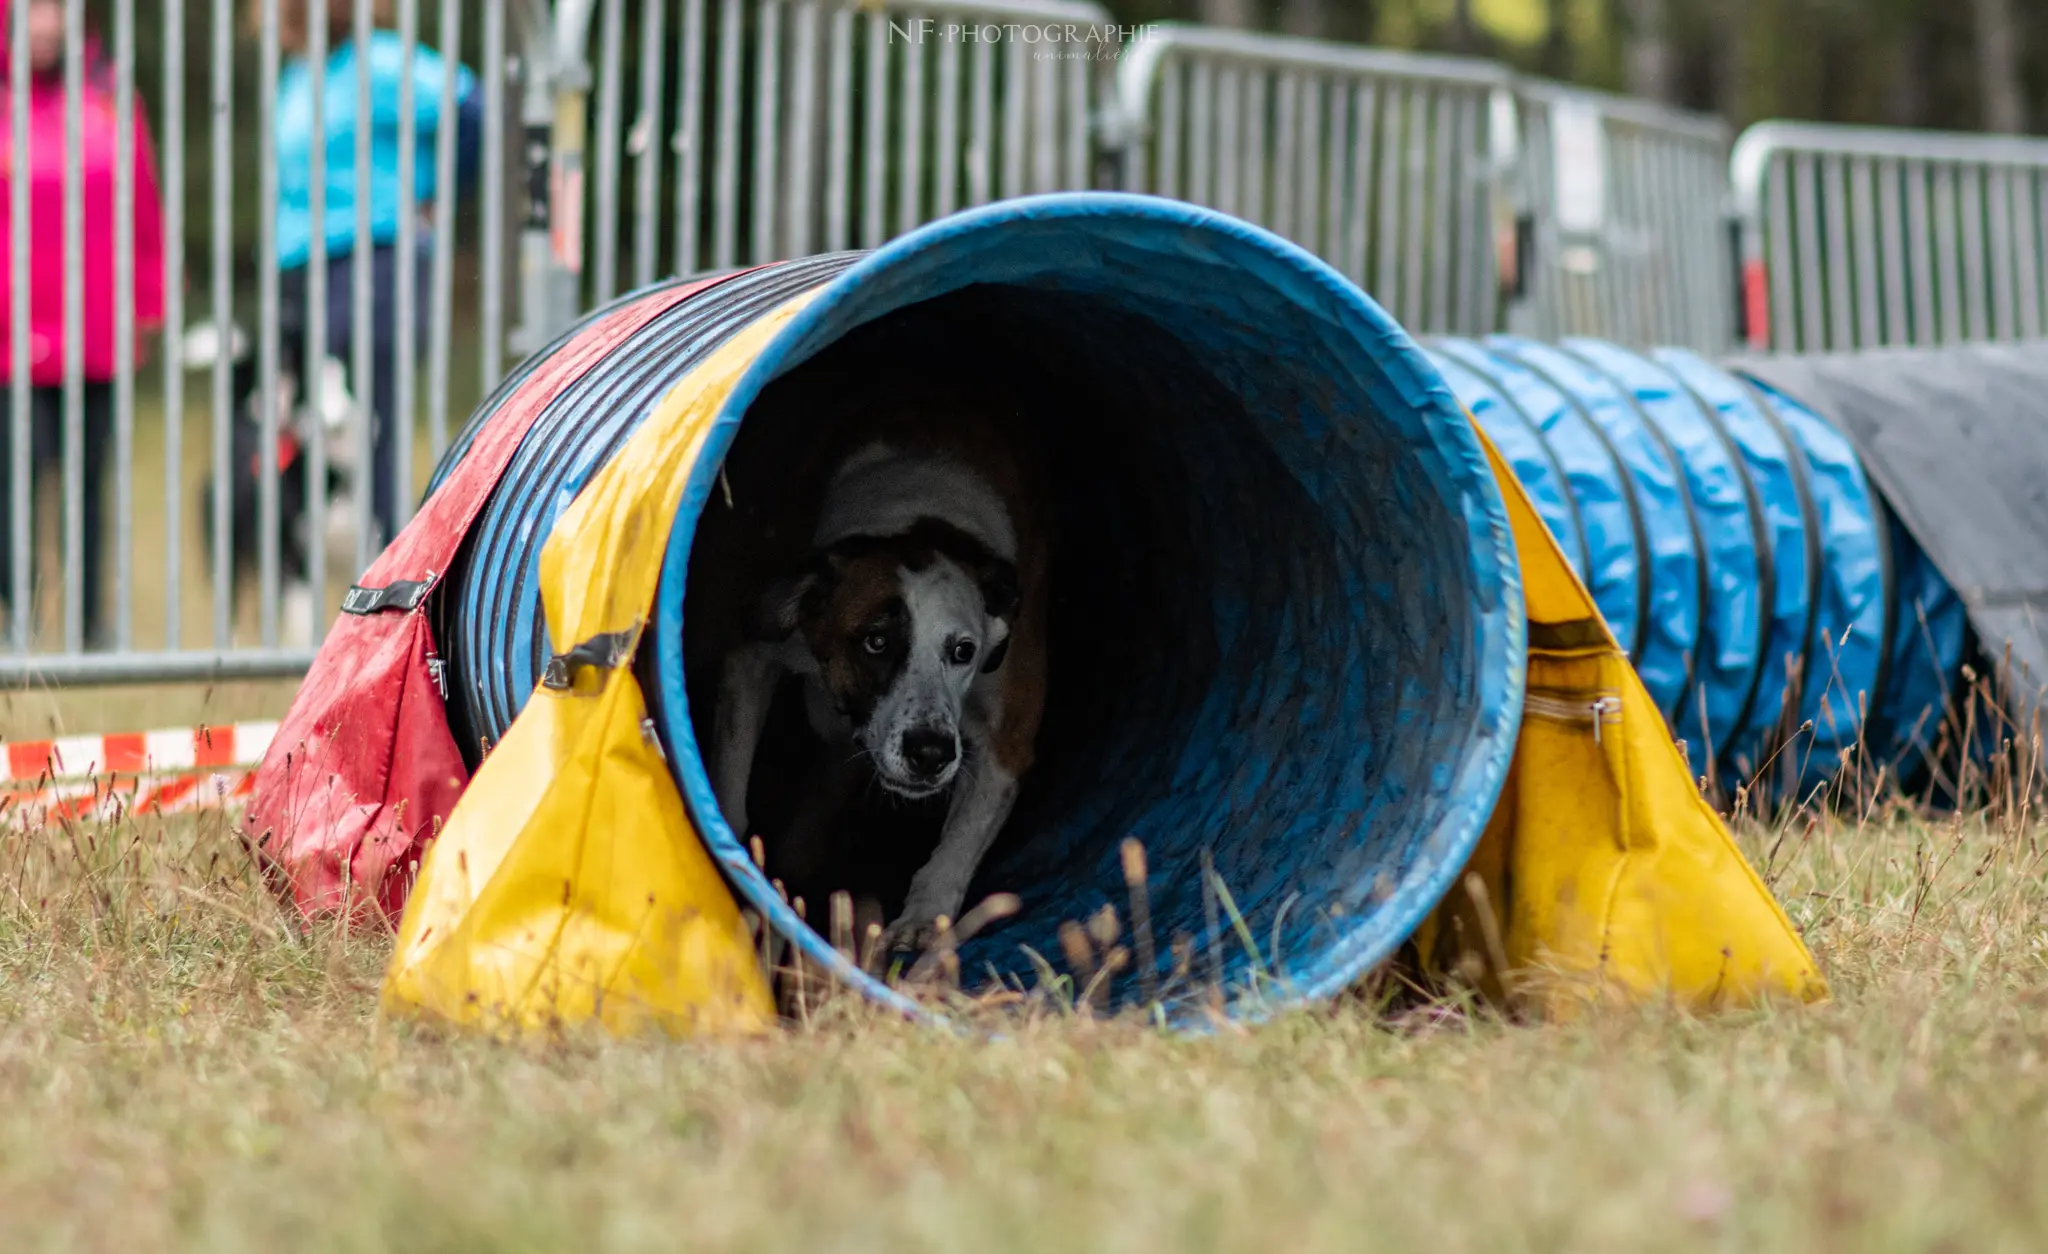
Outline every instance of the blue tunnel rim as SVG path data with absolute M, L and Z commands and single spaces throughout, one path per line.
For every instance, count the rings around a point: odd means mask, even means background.
M 1476 702 L 1470 745 L 1432 833 L 1420 837 L 1446 853 L 1410 876 L 1370 916 L 1375 922 L 1333 943 L 1274 993 L 1232 1005 L 1232 1016 L 1246 1022 L 1328 1000 L 1398 951 L 1440 903 L 1463 872 L 1496 807 L 1512 761 L 1524 699 L 1527 625 L 1521 577 L 1504 499 L 1471 422 L 1419 346 L 1373 299 L 1327 264 L 1298 246 L 1247 222 L 1182 202 L 1131 193 L 1075 191 L 1014 199 L 952 215 L 889 242 L 829 281 L 756 356 L 724 402 L 690 468 L 665 553 L 650 623 L 680 623 L 696 527 L 746 412 L 769 383 L 825 346 L 812 342 L 874 276 L 968 237 L 1022 222 L 1116 219 L 1150 222 L 1166 232 L 1206 232 L 1283 264 L 1305 297 L 1332 301 L 1373 331 L 1358 338 L 1360 351 L 1417 412 L 1421 427 L 1442 457 L 1455 494 L 1447 504 L 1468 530 L 1466 573 L 1475 585 L 1499 587 L 1498 601 L 1473 605 L 1474 665 L 1478 673 L 1501 676 L 1498 702 Z M 738 894 L 811 962 L 870 999 L 923 1022 L 944 1023 L 947 1018 L 870 976 L 839 954 L 780 897 L 720 813 L 695 736 L 680 653 L 657 639 L 651 672 L 659 702 L 655 726 L 700 837 Z

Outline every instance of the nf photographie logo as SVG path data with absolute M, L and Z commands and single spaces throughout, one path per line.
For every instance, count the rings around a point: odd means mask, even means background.
M 1110 23 L 984 23 L 941 21 L 930 19 L 890 20 L 888 42 L 909 44 L 946 43 L 1026 45 L 1037 55 L 1073 59 L 1115 59 L 1125 49 L 1148 38 L 1156 27 L 1152 23 L 1125 25 Z

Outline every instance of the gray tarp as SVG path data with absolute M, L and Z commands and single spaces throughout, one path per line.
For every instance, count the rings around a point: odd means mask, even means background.
M 2017 704 L 2034 704 L 2048 684 L 2048 342 L 2022 345 L 1979 345 L 1810 357 L 1736 359 L 1728 364 L 1821 412 L 1850 436 L 1888 504 L 1964 600 L 1974 627 L 1994 661 L 2011 648 Z

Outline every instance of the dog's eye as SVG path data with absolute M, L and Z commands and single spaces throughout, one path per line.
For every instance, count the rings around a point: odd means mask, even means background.
M 887 651 L 889 642 L 887 636 L 880 632 L 872 632 L 862 638 L 862 646 L 866 652 L 872 655 L 880 655 Z
M 976 655 L 976 644 L 971 640 L 963 640 L 955 642 L 950 651 L 950 659 L 953 664 L 962 666 L 970 664 Z

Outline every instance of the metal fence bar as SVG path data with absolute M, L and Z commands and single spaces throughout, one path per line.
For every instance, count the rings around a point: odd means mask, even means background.
M 456 63 L 461 46 L 461 0 L 443 0 L 438 45 L 445 62 L 436 109 L 435 190 L 431 231 L 432 259 L 429 322 L 429 441 L 431 454 L 437 461 L 447 446 L 454 304 L 453 295 L 454 260 L 457 243 L 455 209 L 457 169 Z M 651 231 L 653 214 L 651 202 L 643 218 Z M 490 253 L 486 253 L 485 269 L 490 270 Z M 642 241 L 648 251 L 653 247 L 651 241 Z M 651 138 L 644 138 L 650 149 L 654 148 Z M 644 258 L 636 251 L 636 265 Z
M 304 324 L 299 386 L 302 393 L 320 399 L 329 344 L 328 306 L 330 261 L 327 240 L 327 156 L 325 143 L 314 143 L 309 148 L 309 251 L 306 273 Z M 308 493 L 308 583 L 312 592 L 312 641 L 316 644 L 323 640 L 330 617 L 326 589 L 330 500 L 325 489 Z M 310 133 L 326 135 L 329 10 L 330 0 L 310 0 L 307 15 L 308 57 L 311 105 Z M 330 460 L 327 426 L 323 415 L 308 425 L 308 482 L 324 487 L 328 479 Z M 487 330 L 485 342 L 487 354 L 495 339 Z M 496 267 L 486 264 L 486 283 Z M 495 326 L 487 314 L 486 328 Z
M 266 649 L 279 646 L 280 586 L 278 440 L 279 353 L 280 349 L 278 251 L 276 218 L 279 195 L 276 108 L 280 62 L 277 0 L 263 0 L 260 22 L 259 179 L 259 235 L 258 258 L 259 307 L 257 348 L 259 368 L 260 448 L 259 504 L 260 639 Z
M 1004 121 L 1000 197 L 1007 198 L 1023 195 L 1025 190 L 1026 142 L 1029 113 L 1030 87 L 1025 46 L 1020 41 L 1009 41 L 1003 45 L 1004 89 L 1003 107 Z M 878 17 L 877 30 L 882 25 Z
M 374 556 L 377 526 L 373 513 L 377 482 L 388 470 L 375 455 L 374 430 L 379 420 L 370 407 L 375 393 L 373 247 L 371 191 L 372 134 L 371 115 L 372 90 L 371 59 L 365 52 L 370 44 L 373 14 L 370 0 L 354 0 L 353 21 L 355 92 L 351 103 L 354 141 L 353 172 L 354 229 L 352 235 L 352 312 L 350 384 L 363 412 L 356 426 L 356 489 L 355 570 L 367 569 Z
M 2040 253 L 2040 207 L 2037 195 L 2039 183 L 2038 175 L 2031 171 L 2018 171 L 2012 179 L 2010 189 L 2013 230 L 2014 266 L 2017 278 L 2016 296 L 2018 319 L 2016 334 L 2023 339 L 2039 338 L 2042 332 Z
M 1792 202 L 1788 160 L 1781 159 L 1778 164 L 1788 169 L 1774 181 L 1771 191 L 1771 222 L 1768 243 L 1770 249 L 1769 272 L 1775 274 L 1781 269 L 1792 265 L 1791 242 Z M 1789 283 L 1770 285 L 1771 309 L 1771 328 L 1777 339 L 1775 347 L 1784 348 L 1793 343 L 1797 310 L 1797 287 Z M 1765 247 L 1766 240 L 1759 232 L 1755 238 L 1755 247 Z
M 1798 266 L 1802 278 L 1800 307 L 1802 343 L 1812 345 L 1824 342 L 1825 322 L 1821 236 L 1817 213 L 1818 204 L 1816 159 L 1803 155 L 1795 159 L 1794 197 L 1798 215 Z
M 1093 146 L 1091 77 L 1088 63 L 1077 56 L 1071 56 L 1061 63 L 1065 81 L 1065 117 L 1062 130 L 1064 150 L 1063 189 L 1080 190 L 1092 186 L 1091 158 Z
M 1938 342 L 1953 343 L 1962 341 L 1967 334 L 1963 304 L 1961 242 L 1957 232 L 1958 221 L 1956 171 L 1952 165 L 1943 164 L 1936 167 L 1934 173 L 1934 223 L 1936 235 L 1941 329 Z M 1820 348 L 1817 340 L 1812 342 L 1815 349 Z
M 705 53 L 705 0 L 683 0 L 681 10 L 682 40 L 671 146 L 675 159 L 675 217 L 674 270 L 685 275 L 700 270 L 699 217 L 703 209 L 699 182 L 702 176 L 704 135 L 702 116 L 706 80 Z
M 1246 76 L 1245 125 L 1240 133 L 1244 147 L 1240 176 L 1243 181 L 1239 195 L 1243 215 L 1249 220 L 1263 224 L 1270 222 L 1266 192 L 1271 180 L 1266 151 L 1269 76 L 1265 73 L 1253 73 Z
M 790 256 L 805 256 L 814 250 L 814 224 L 817 218 L 812 177 L 816 158 L 815 126 L 818 107 L 817 59 L 819 6 L 816 0 L 798 0 L 793 9 L 792 69 L 790 78 L 789 139 L 785 155 L 782 200 L 784 212 L 782 252 Z
M 1825 232 L 1820 241 L 1822 263 L 1825 268 L 1828 299 L 1828 329 L 1835 342 L 1849 342 L 1853 335 L 1853 311 L 1850 267 L 1852 263 L 1847 226 L 1847 191 L 1843 160 L 1823 157 L 1817 163 Z
M 956 39 L 944 38 L 938 47 L 935 110 L 934 180 L 934 216 L 948 216 L 958 208 L 961 67 L 960 44 Z
M 1185 186 L 1163 181 L 1158 189 L 1164 195 L 1177 195 L 1198 204 L 1213 204 L 1215 195 L 1213 180 L 1213 139 L 1215 128 L 1215 67 L 1206 61 L 1187 68 L 1189 80 L 1188 130 L 1187 135 L 1188 167 Z
M 503 374 L 504 309 L 503 266 L 505 255 L 504 220 L 505 193 L 504 122 L 507 103 L 505 92 L 505 6 L 487 1 L 483 6 L 483 45 L 482 86 L 483 99 L 481 247 L 484 260 L 479 292 L 481 390 L 487 393 Z M 316 175 L 316 198 L 325 197 Z M 316 589 L 325 588 L 317 576 L 313 582 Z M 321 94 L 316 78 L 315 97 Z
M 1372 290 L 1383 304 L 1393 305 L 1399 289 L 1401 181 L 1406 169 L 1401 141 L 1403 111 L 1412 105 L 1412 92 L 1406 89 L 1390 89 L 1382 102 L 1375 171 L 1378 198 L 1377 235 L 1374 259 L 1375 281 Z
M 1447 95 L 1433 93 L 1431 125 L 1433 149 L 1430 157 L 1431 185 L 1429 220 L 1439 223 L 1457 221 L 1452 182 L 1457 171 L 1456 99 Z M 1428 312 L 1422 325 L 1426 328 L 1447 328 L 1459 325 L 1451 307 L 1452 276 L 1455 265 L 1455 252 L 1445 231 L 1438 228 L 1427 242 L 1429 261 Z
M 116 138 L 114 200 L 115 325 L 114 436 L 116 521 L 112 647 L 117 653 L 133 649 L 134 452 L 136 319 L 135 314 L 136 269 L 135 224 L 137 157 L 135 100 L 135 0 L 115 0 Z
M 2014 273 L 2011 263 L 2014 246 L 2011 217 L 2010 172 L 2002 168 L 1994 168 L 1986 172 L 1986 197 L 1991 305 L 1991 333 L 1996 339 L 2009 340 L 2015 337 L 2016 318 Z
M 1346 94 L 1352 97 L 1355 114 L 1351 128 L 1352 141 L 1349 194 L 1345 201 L 1349 210 L 1346 226 L 1346 247 L 1340 269 L 1356 283 L 1363 284 L 1368 257 L 1370 216 L 1375 147 L 1378 135 L 1376 114 L 1379 90 L 1373 83 L 1361 83 Z M 1341 143 L 1343 115 L 1340 111 L 1337 124 L 1333 126 L 1333 149 L 1341 163 L 1345 149 Z M 1342 187 L 1341 182 L 1333 182 L 1333 187 Z
M 852 11 L 837 7 L 831 14 L 828 39 L 827 138 L 827 170 L 825 192 L 825 247 L 830 251 L 841 251 L 850 247 L 854 105 L 853 96 L 853 69 L 855 30 Z
M 64 270 L 62 298 L 62 452 L 64 587 L 63 640 L 67 653 L 84 651 L 85 546 L 85 433 L 83 359 L 84 311 L 84 225 L 83 122 L 84 0 L 65 0 L 63 37 L 64 153 L 61 242 Z
M 1242 116 L 1241 111 L 1242 72 L 1234 66 L 1227 66 L 1218 71 L 1216 89 L 1217 98 L 1215 144 L 1215 188 L 1212 205 L 1224 213 L 1239 214 L 1239 194 L 1242 186 L 1240 169 Z
M 592 192 L 594 222 L 592 300 L 594 304 L 608 303 L 617 290 L 618 216 L 624 77 L 624 0 L 603 0 L 600 12 L 600 62 L 597 89 L 596 146 Z M 418 0 L 400 0 L 401 8 L 408 11 Z M 402 116 L 412 117 L 409 106 L 401 105 Z M 413 127 L 402 127 L 401 136 L 411 135 Z
M 1032 133 L 1030 138 L 1033 192 L 1044 193 L 1058 190 L 1057 182 L 1060 148 L 1058 125 L 1059 100 L 1057 90 L 1057 62 L 1043 56 L 1030 60 Z
M 32 481 L 30 476 L 32 427 L 30 411 L 31 327 L 29 271 L 30 263 L 30 180 L 23 178 L 10 179 L 10 290 L 9 483 L 10 629 L 15 651 L 25 653 L 30 645 L 34 609 L 31 580 Z M 30 160 L 28 0 L 13 0 L 10 13 L 10 72 L 11 152 L 18 167 L 26 169 Z
M 1857 338 L 1861 343 L 1874 344 L 1880 341 L 1880 303 L 1877 267 L 1877 237 L 1871 163 L 1862 159 L 1853 159 L 1845 164 L 1849 184 L 1849 210 L 1851 226 L 1850 254 L 1852 259 Z
M 1993 338 L 1994 330 L 1991 324 L 1984 247 L 1983 169 L 1958 170 L 1962 238 L 1965 311 L 1967 315 L 1966 336 L 1973 340 Z
M 781 20 L 784 6 L 782 0 L 764 0 L 755 12 L 755 99 L 753 148 L 750 154 L 753 176 L 751 215 L 752 233 L 748 254 L 750 263 L 758 264 L 780 256 L 775 236 L 776 220 L 775 210 L 779 161 L 778 149 L 781 94 Z
M 1326 253 L 1321 191 L 1323 168 L 1324 83 L 1320 76 L 1310 75 L 1296 79 L 1300 134 L 1296 172 L 1295 211 L 1297 218 L 1296 239 L 1313 252 Z
M 231 482 L 233 424 L 231 359 L 225 332 L 233 323 L 232 154 L 233 9 L 230 0 L 214 0 L 212 18 L 210 209 L 211 213 L 212 313 L 216 328 L 223 332 L 212 369 L 212 477 L 217 486 Z M 212 499 L 213 644 L 218 650 L 231 647 L 233 603 L 231 493 L 217 489 Z
M 743 13 L 741 0 L 721 0 L 720 9 L 717 85 L 718 98 L 713 199 L 713 246 L 712 269 L 729 270 L 738 264 L 739 186 L 739 141 L 741 121 L 741 66 Z
M 393 504 L 392 534 L 380 537 L 386 543 L 410 520 L 414 497 L 412 463 L 417 416 L 416 378 L 418 239 L 416 68 L 418 37 L 418 0 L 398 0 L 401 78 L 399 87 L 398 172 L 400 205 L 393 262 L 395 349 L 393 360 L 394 425 L 391 468 Z M 359 248 L 370 241 L 358 240 Z
M 1886 160 L 1878 163 L 1875 175 L 1876 197 L 1883 275 L 1883 343 L 1890 345 L 1910 343 L 1908 280 L 1904 243 L 1904 190 L 1899 162 Z
M 898 63 L 902 72 L 899 142 L 897 171 L 899 179 L 895 232 L 907 232 L 924 220 L 922 212 L 922 184 L 926 137 L 924 133 L 925 98 L 924 75 L 925 56 L 923 41 L 911 41 Z
M 996 65 L 993 42 L 977 40 L 973 47 L 970 75 L 971 79 L 970 134 L 967 167 L 969 205 L 979 206 L 993 199 L 996 134 L 994 115 Z
M 660 142 L 666 42 L 665 17 L 668 6 L 665 0 L 643 0 L 640 34 L 641 52 L 639 75 L 640 96 L 630 144 L 638 154 L 634 188 L 634 225 L 633 286 L 638 289 L 653 282 L 658 272 L 660 240 L 657 228 L 657 212 L 662 164 Z M 687 270 L 690 265 L 678 255 L 677 270 Z M 444 0 L 448 7 L 459 11 L 460 3 Z M 444 37 L 444 47 L 452 46 Z
M 1904 163 L 1906 174 L 1906 234 L 1911 282 L 1911 314 L 1904 344 L 1935 343 L 1936 312 L 1933 241 L 1929 195 L 1929 172 L 1924 162 L 1914 160 Z M 1790 284 L 1785 284 L 1785 298 L 1791 299 Z
M 865 53 L 865 125 L 863 135 L 862 194 L 862 247 L 871 249 L 880 246 L 885 237 L 888 95 L 887 18 L 879 13 L 869 15 Z

